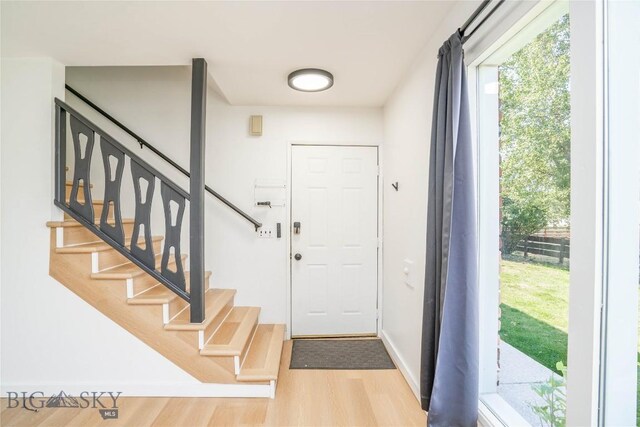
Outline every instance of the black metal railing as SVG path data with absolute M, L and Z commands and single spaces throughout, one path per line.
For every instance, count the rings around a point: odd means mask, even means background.
M 74 219 L 79 222 L 133 263 L 190 304 L 190 322 L 195 323 L 203 322 L 205 314 L 204 258 L 204 169 L 206 111 L 207 65 L 203 58 L 194 58 L 192 65 L 192 93 L 190 149 L 190 194 L 77 111 L 59 99 L 55 98 L 55 204 Z M 135 211 L 133 228 L 127 247 L 121 208 L 121 195 L 123 176 L 127 157 L 133 183 L 135 198 Z M 104 197 L 100 219 L 96 224 L 94 205 L 91 192 L 91 170 L 94 148 L 99 143 L 104 175 Z M 157 181 L 159 182 L 165 228 L 164 243 L 161 256 L 155 253 L 151 231 L 152 206 Z M 189 206 L 190 285 L 187 289 L 181 246 L 182 226 L 187 202 Z M 67 198 L 66 178 L 67 166 L 67 115 L 74 155 L 73 179 L 70 193 Z
M 190 173 L 185 169 L 150 143 L 133 131 L 85 96 L 67 84 L 65 88 L 74 95 L 117 126 L 136 140 L 141 148 L 147 148 L 162 159 L 187 177 L 190 177 Z M 262 226 L 260 222 L 253 218 L 224 197 L 205 184 L 205 191 L 212 195 L 248 221 L 253 224 L 256 230 Z
M 55 177 L 56 181 L 55 204 L 74 219 L 82 224 L 128 259 L 185 300 L 192 303 L 191 290 L 187 290 L 180 243 L 182 223 L 186 202 L 191 198 L 187 192 L 74 109 L 56 97 Z M 135 194 L 135 217 L 129 248 L 127 246 L 121 210 L 121 190 L 126 158 L 128 156 Z M 165 222 L 165 237 L 160 265 L 158 270 L 151 233 L 151 208 L 157 179 L 159 181 Z M 91 191 L 91 166 L 94 149 L 98 142 L 104 168 L 104 202 L 99 221 L 96 221 Z M 68 117 L 74 156 L 72 187 L 68 199 L 66 194 L 67 118 Z M 192 289 L 196 284 L 191 282 Z

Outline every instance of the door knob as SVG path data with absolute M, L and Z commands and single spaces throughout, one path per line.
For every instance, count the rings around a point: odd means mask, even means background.
M 300 253 L 296 253 L 294 257 L 296 261 L 297 260 L 298 261 L 302 259 L 302 257 Z

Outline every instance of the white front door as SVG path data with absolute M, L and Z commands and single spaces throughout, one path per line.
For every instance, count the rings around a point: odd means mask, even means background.
M 377 333 L 377 262 L 378 240 L 377 234 L 378 200 L 378 153 L 376 147 L 332 146 L 292 146 L 291 254 L 292 336 L 319 335 L 360 335 Z

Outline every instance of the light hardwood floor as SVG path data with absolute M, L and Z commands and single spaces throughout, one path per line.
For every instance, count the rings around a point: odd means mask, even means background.
M 118 420 L 102 420 L 97 409 L 45 408 L 36 413 L 17 408 L 7 410 L 7 400 L 2 398 L 1 425 L 6 426 L 169 426 L 173 427 L 220 426 L 375 426 L 426 426 L 426 416 L 401 374 L 398 370 L 363 370 L 359 371 L 319 370 L 288 370 L 292 341 L 284 342 L 276 399 L 194 398 L 118 398 L 119 416 Z

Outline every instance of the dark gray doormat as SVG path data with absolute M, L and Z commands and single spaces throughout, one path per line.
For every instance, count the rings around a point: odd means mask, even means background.
M 290 369 L 330 369 L 339 370 L 396 369 L 394 364 L 380 339 L 294 339 L 290 365 Z

